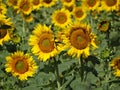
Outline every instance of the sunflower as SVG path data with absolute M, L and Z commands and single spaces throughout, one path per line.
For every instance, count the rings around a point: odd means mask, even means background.
M 85 6 L 86 10 L 92 10 L 92 11 L 98 8 L 99 4 L 100 4 L 100 0 L 82 0 L 83 6 L 84 8 Z
M 70 6 L 64 6 L 65 9 L 69 10 L 69 12 L 72 12 L 76 6 L 75 4 L 71 4 Z
M 81 7 L 75 7 L 73 11 L 73 15 L 76 20 L 82 20 L 86 17 L 86 13 L 84 9 Z
M 23 19 L 27 22 L 31 22 L 33 19 L 33 18 L 32 14 L 27 15 L 23 13 L 22 15 Z
M 118 10 L 116 9 L 118 8 L 120 1 L 118 0 L 102 0 L 101 5 L 103 6 L 101 6 L 103 10 L 110 11 Z
M 111 61 L 110 66 L 115 70 L 114 74 L 119 77 L 120 77 L 120 58 L 118 57 L 119 58 L 115 58 Z
M 10 40 L 10 36 L 12 30 L 13 32 L 13 26 L 11 21 L 10 23 L 10 18 L 6 19 L 6 17 L 2 15 L 0 15 L 1 19 L 0 17 L 0 45 L 2 45 L 4 41 L 9 41 Z
M 21 80 L 27 80 L 28 77 L 33 77 L 33 75 L 36 71 L 38 67 L 32 57 L 33 56 L 28 55 L 30 54 L 25 54 L 21 51 L 18 51 L 14 53 L 9 56 L 6 57 L 6 61 L 7 61 L 5 65 L 6 69 L 5 69 L 7 73 L 11 72 L 14 77 L 17 77 Z
M 46 61 L 52 57 L 56 56 L 58 53 L 57 45 L 56 45 L 55 41 L 51 28 L 46 26 L 47 25 L 44 25 L 38 24 L 33 31 L 33 34 L 35 35 L 31 35 L 29 41 L 29 45 L 33 46 L 32 49 L 33 54 L 38 55 L 38 59 L 43 60 L 41 61 Z
M 32 5 L 31 0 L 19 0 L 18 3 L 18 12 L 20 12 L 20 11 L 25 14 L 30 14 L 32 10 Z
M 33 9 L 36 10 L 40 9 L 41 5 L 42 7 L 41 0 L 32 0 Z
M 0 14 L 6 14 L 7 11 L 6 6 L 6 5 L 1 2 L 0 3 Z
M 65 44 L 68 49 L 68 55 L 73 56 L 73 57 L 77 56 L 77 58 L 80 58 L 81 55 L 85 56 L 83 57 L 88 57 L 90 54 L 90 48 L 91 44 L 94 48 L 98 48 L 97 47 L 95 43 L 95 40 L 96 36 L 91 32 L 90 27 L 90 26 L 83 23 L 77 22 L 77 21 L 75 22 L 68 27 L 64 30 L 65 33 L 66 34 L 61 36 L 64 38 L 63 43 L 65 43 Z
M 56 24 L 55 25 L 60 27 L 63 28 L 69 24 L 71 23 L 71 17 L 70 19 L 71 15 L 70 12 L 67 10 L 63 8 L 61 10 L 57 10 L 53 13 L 52 18 L 52 23 Z
M 61 0 L 63 5 L 66 6 L 72 6 L 70 5 L 75 4 L 75 0 Z
M 43 6 L 48 8 L 56 4 L 57 0 L 42 0 L 42 2 Z
M 10 6 L 11 6 L 16 9 L 17 8 L 18 0 L 7 0 L 7 4 Z
M 99 23 L 98 28 L 100 31 L 104 31 L 105 32 L 109 29 L 110 25 L 109 21 L 105 20 L 103 20 Z

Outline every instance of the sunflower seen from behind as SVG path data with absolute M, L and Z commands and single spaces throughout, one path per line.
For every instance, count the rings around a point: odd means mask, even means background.
M 95 39 L 96 37 L 91 31 L 91 30 L 90 26 L 83 23 L 77 22 L 77 21 L 75 22 L 69 26 L 69 27 L 64 30 L 65 34 L 61 36 L 64 38 L 63 43 L 65 43 L 65 44 L 68 49 L 68 55 L 71 55 L 69 56 L 80 58 L 81 55 L 85 56 L 83 57 L 88 57 L 90 54 L 90 50 L 91 44 L 94 48 L 98 48 L 97 47 L 95 43 Z
M 21 81 L 29 79 L 27 78 L 29 77 L 33 77 L 34 73 L 35 74 L 38 67 L 32 57 L 33 56 L 31 56 L 28 54 L 24 54 L 24 52 L 20 51 L 18 51 L 11 54 L 11 55 L 6 57 L 6 65 L 5 63 L 6 70 L 5 68 L 6 72 L 10 73 L 11 72 L 14 77 L 19 77 L 17 78 L 21 80 Z
M 115 11 L 113 10 L 117 11 L 118 8 L 120 3 L 120 0 L 102 0 L 101 2 L 101 6 L 102 10 L 109 11 L 107 12 L 111 11 Z
M 114 71 L 114 75 L 118 77 L 120 77 L 120 57 L 116 57 L 118 58 L 113 58 L 110 64 L 110 65 Z
M 58 53 L 57 45 L 56 45 L 53 33 L 50 27 L 49 27 L 45 25 L 38 24 L 33 31 L 33 35 L 31 35 L 29 41 L 29 45 L 33 47 L 32 48 L 31 50 L 33 54 L 37 55 L 39 60 L 44 61 L 44 62 L 48 60 L 52 57 L 56 56 Z
M 52 18 L 52 23 L 56 26 L 63 28 L 67 26 L 71 23 L 71 13 L 67 10 L 63 8 L 59 10 L 56 10 L 53 14 L 51 18 Z

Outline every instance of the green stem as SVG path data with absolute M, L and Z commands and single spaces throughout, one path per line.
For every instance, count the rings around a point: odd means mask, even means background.
M 84 79 L 84 64 L 82 55 L 81 54 L 80 60 L 80 64 L 81 66 L 80 71 L 81 81 L 85 80 Z
M 58 64 L 58 60 L 57 62 L 56 58 L 54 58 L 54 65 L 56 78 L 57 82 L 57 86 L 58 90 L 61 90 L 61 86 L 59 74 Z

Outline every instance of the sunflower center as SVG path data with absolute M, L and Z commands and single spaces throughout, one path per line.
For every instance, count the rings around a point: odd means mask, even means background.
M 111 7 L 112 6 L 116 5 L 117 1 L 118 0 L 105 0 L 106 5 Z
M 34 0 L 31 2 L 35 5 L 39 5 L 40 1 L 38 0 Z
M 90 39 L 88 33 L 83 31 L 83 29 L 78 29 L 76 30 L 71 33 L 70 40 L 71 43 L 75 48 L 80 50 L 86 48 L 88 44 Z
M 28 11 L 30 7 L 30 3 L 27 1 L 23 1 L 22 3 L 21 1 L 20 8 L 23 10 Z
M 4 38 L 6 36 L 7 32 L 7 30 L 4 30 L 0 29 L 0 39 Z
M 51 34 L 47 33 L 45 33 L 41 35 L 40 38 L 39 43 L 39 47 L 41 50 L 42 51 L 45 53 L 47 53 L 51 52 L 54 48 L 54 41 L 51 40 L 53 39 Z
M 73 0 L 65 0 L 65 2 L 69 2 L 68 3 L 72 1 Z
M 52 2 L 52 0 L 44 0 L 42 1 L 48 4 Z
M 96 3 L 98 1 L 94 0 L 87 0 L 87 4 L 91 7 L 93 7 Z
M 83 12 L 82 9 L 78 9 L 80 10 L 75 11 L 75 16 L 79 18 L 83 16 Z
M 56 16 L 56 20 L 58 23 L 63 24 L 67 21 L 67 17 L 65 13 L 60 12 L 60 14 L 59 12 Z
M 18 73 L 22 74 L 26 72 L 27 70 L 28 72 L 28 65 L 26 61 L 22 60 L 17 60 L 17 62 L 15 64 L 15 69 Z

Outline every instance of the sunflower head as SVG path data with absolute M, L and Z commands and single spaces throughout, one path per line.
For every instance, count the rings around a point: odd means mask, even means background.
M 41 5 L 42 7 L 41 0 L 32 0 L 33 9 L 37 9 L 36 10 L 40 9 Z
M 81 55 L 84 55 L 86 58 L 90 53 L 89 54 L 90 44 L 94 46 L 95 47 L 97 47 L 95 43 L 95 35 L 91 33 L 90 26 L 82 23 L 76 22 L 75 22 L 71 25 L 70 26 L 70 27 L 66 29 L 65 35 L 64 39 L 65 38 L 63 41 L 67 46 L 69 48 L 68 53 L 69 55 L 73 56 L 73 57 L 77 55 L 77 56 L 79 59 Z
M 75 4 L 75 0 L 61 0 L 63 5 L 66 6 L 72 6 L 70 5 Z
M 56 4 L 57 0 L 42 0 L 42 2 L 43 6 L 48 8 Z
M 101 6 L 103 10 L 108 11 L 112 11 L 117 10 L 117 9 L 119 5 L 119 0 L 108 0 L 110 1 L 106 0 L 103 0 L 101 3 L 102 6 Z
M 105 32 L 109 29 L 110 25 L 110 23 L 106 20 L 104 20 L 100 22 L 98 26 L 98 28 L 100 31 L 104 31 Z
M 61 27 L 62 28 L 66 27 L 67 25 L 71 23 L 71 17 L 70 19 L 71 15 L 70 12 L 67 10 L 63 8 L 63 9 L 55 11 L 52 16 L 52 23 L 53 23 L 57 26 Z
M 6 14 L 7 11 L 6 6 L 6 5 L 0 2 L 0 14 Z
M 73 11 L 73 15 L 76 20 L 82 20 L 86 17 L 86 13 L 84 9 L 81 7 L 75 7 Z
M 22 15 L 23 19 L 27 22 L 31 22 L 33 19 L 33 18 L 32 14 L 29 14 L 27 15 L 23 13 Z
M 19 9 L 18 7 L 18 13 L 20 11 L 24 13 L 25 14 L 30 14 L 32 10 L 31 0 L 19 0 L 18 5 Z
M 45 25 L 38 24 L 33 31 L 33 35 L 31 35 L 29 41 L 29 45 L 33 46 L 32 47 L 32 52 L 36 55 L 38 55 L 38 58 L 43 61 L 45 61 L 51 58 L 52 57 L 56 56 L 58 52 L 57 49 L 57 47 L 55 41 L 54 36 L 50 27 L 48 27 Z
M 114 73 L 115 75 L 120 77 L 120 58 L 118 57 L 119 58 L 115 58 L 111 61 L 110 66 L 116 71 Z
M 7 4 L 10 6 L 14 7 L 16 9 L 17 8 L 18 0 L 7 0 Z
M 100 4 L 100 0 L 82 0 L 83 5 L 82 3 L 83 7 L 86 7 L 87 10 L 92 10 L 92 11 L 96 9 L 99 5 Z
M 36 71 L 38 66 L 36 64 L 32 57 L 28 54 L 24 54 L 23 52 L 19 51 L 18 51 L 14 53 L 9 56 L 6 57 L 6 58 L 7 61 L 5 65 L 6 69 L 5 68 L 6 72 L 11 72 L 13 76 L 15 76 L 16 78 L 16 76 L 21 80 L 27 80 L 28 77 L 32 77 L 33 75 Z

